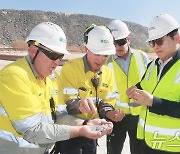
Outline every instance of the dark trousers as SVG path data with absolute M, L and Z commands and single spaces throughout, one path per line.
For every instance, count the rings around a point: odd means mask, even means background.
M 113 130 L 111 134 L 107 136 L 107 153 L 110 154 L 121 154 L 126 137 L 127 132 L 128 133 L 130 141 L 130 148 L 131 154 L 141 154 L 142 150 L 142 141 L 137 139 L 136 135 L 137 133 L 137 125 L 139 116 L 126 115 L 123 119 L 122 121 L 115 123 L 114 124 Z
M 153 149 L 151 148 L 143 141 L 143 149 L 142 147 L 143 151 L 142 149 L 143 153 L 141 154 L 180 154 L 180 152 L 174 152 L 176 153 L 163 151 Z
M 55 154 L 58 154 L 56 153 L 60 152 L 60 154 L 96 154 L 96 147 L 97 143 L 96 140 L 90 139 L 83 137 L 78 137 L 76 138 L 75 138 L 63 141 L 56 142 L 55 149 L 56 150 Z

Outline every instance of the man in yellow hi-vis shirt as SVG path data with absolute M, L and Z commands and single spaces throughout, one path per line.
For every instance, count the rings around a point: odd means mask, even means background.
M 115 103 L 116 94 L 114 91 L 114 83 L 112 73 L 108 67 L 104 65 L 109 55 L 114 54 L 115 52 L 115 47 L 113 43 L 113 38 L 108 28 L 102 26 L 90 25 L 86 30 L 84 34 L 84 40 L 86 52 L 86 56 L 72 60 L 68 62 L 62 67 L 60 75 L 60 81 L 64 81 L 59 83 L 60 88 L 63 92 L 63 96 L 64 100 L 60 101 L 67 105 L 67 109 L 68 113 L 77 117 L 88 120 L 98 117 L 105 118 L 115 121 L 121 120 L 122 116 L 118 109 L 116 112 L 113 107 Z M 57 151 L 58 147 L 61 154 L 96 154 L 96 140 L 92 140 L 84 137 L 79 137 L 65 141 L 56 143 Z
M 112 128 L 112 124 L 103 120 L 96 119 L 90 123 L 103 124 L 107 124 L 105 129 L 101 132 L 93 131 L 91 126 L 83 126 L 82 124 L 84 120 L 78 119 L 66 114 L 61 115 L 58 111 L 59 106 L 57 106 L 58 90 L 57 84 L 53 78 L 48 77 L 59 64 L 64 55 L 69 53 L 66 49 L 66 38 L 64 32 L 58 25 L 48 22 L 44 22 L 34 27 L 27 39 L 28 47 L 28 55 L 7 66 L 2 70 L 0 72 L 0 154 L 43 154 L 57 141 L 65 140 L 79 136 L 83 136 L 95 139 L 110 132 Z M 60 125 L 53 123 L 56 122 L 60 124 L 61 120 L 70 125 L 80 125 L 78 126 L 74 126 Z
M 143 77 L 142 81 L 135 86 L 131 87 L 127 92 L 128 96 L 134 100 L 137 104 L 141 104 L 142 106 L 139 118 L 137 133 L 137 137 L 144 142 L 143 147 L 143 154 L 180 154 L 180 46 L 179 44 L 180 40 L 180 36 L 178 32 L 179 25 L 175 19 L 171 16 L 167 14 L 163 13 L 154 17 L 151 22 L 148 29 L 149 35 L 148 41 L 150 45 L 154 50 L 158 57 L 149 64 L 145 74 Z

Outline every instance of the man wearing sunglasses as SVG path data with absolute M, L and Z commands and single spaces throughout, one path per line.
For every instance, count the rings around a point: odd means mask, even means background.
M 113 107 L 115 102 L 116 94 L 114 91 L 114 85 L 112 73 L 108 67 L 104 65 L 107 60 L 109 55 L 115 54 L 115 47 L 113 43 L 113 39 L 112 35 L 107 27 L 103 26 L 97 26 L 93 24 L 86 28 L 84 35 L 84 43 L 86 52 L 85 56 L 72 60 L 63 65 L 61 70 L 60 77 L 59 81 L 63 81 L 58 84 L 63 92 L 63 100 L 58 102 L 63 102 L 67 105 L 67 109 L 68 113 L 75 116 L 86 120 L 86 124 L 90 124 L 89 120 L 93 119 L 97 117 L 110 119 L 119 121 L 122 117 L 120 111 L 115 111 Z M 56 143 L 57 151 L 63 154 L 96 154 L 96 140 L 92 140 L 84 137 L 80 137 L 61 142 Z
M 58 88 L 54 78 L 49 77 L 59 64 L 64 55 L 69 53 L 66 49 L 66 38 L 64 32 L 58 25 L 48 22 L 43 22 L 34 27 L 27 38 L 28 50 L 28 55 L 7 66 L 2 70 L 0 72 L 0 154 L 11 154 L 15 153 L 20 154 L 41 154 L 48 153 L 48 149 L 57 141 L 66 140 L 79 136 L 83 136 L 96 139 L 110 132 L 112 128 L 112 124 L 104 120 L 96 119 L 94 121 L 99 124 L 105 124 L 109 126 L 100 132 L 92 130 L 90 126 L 84 126 L 81 124 L 85 121 L 64 113 L 60 115 L 60 107 L 57 102 L 58 96 Z M 55 124 L 55 123 L 63 123 L 60 121 L 64 121 L 71 126 Z M 74 125 L 80 125 L 78 126 L 73 126 Z
M 130 139 L 130 150 L 132 154 L 140 154 L 141 152 L 140 147 L 141 145 L 139 140 L 137 139 L 136 134 L 138 119 L 141 107 L 130 100 L 126 94 L 126 90 L 133 85 L 140 81 L 146 69 L 147 64 L 149 60 L 147 56 L 144 52 L 130 48 L 130 35 L 129 37 L 130 32 L 126 24 L 120 20 L 112 20 L 108 26 L 112 32 L 114 38 L 114 42 L 116 49 L 116 54 L 110 56 L 107 62 L 108 67 L 112 70 L 115 78 L 115 87 L 119 94 L 119 96 L 116 102 L 115 109 L 120 109 L 126 116 L 119 122 L 114 122 L 113 132 L 107 136 L 107 150 L 108 154 L 121 154 L 126 137 L 127 132 Z
M 148 30 L 149 34 L 148 42 L 153 48 L 158 57 L 149 64 L 145 74 L 142 80 L 137 85 L 132 87 L 127 91 L 127 95 L 134 100 L 137 104 L 143 105 L 140 114 L 138 125 L 137 133 L 137 137 L 144 142 L 143 147 L 143 154 L 169 154 L 180 153 L 180 142 L 179 138 L 180 132 L 180 71 L 180 44 L 179 46 L 180 39 L 179 32 L 178 34 L 179 25 L 175 19 L 171 16 L 167 14 L 163 13 L 162 14 L 155 16 L 150 23 Z

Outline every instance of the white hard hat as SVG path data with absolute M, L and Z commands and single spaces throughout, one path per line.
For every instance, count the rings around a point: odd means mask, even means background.
M 111 31 L 113 36 L 115 40 L 123 39 L 127 37 L 130 33 L 130 32 L 126 24 L 127 23 L 125 23 L 122 21 L 118 19 L 114 20 L 112 20 L 109 24 L 108 26 Z
M 62 29 L 57 25 L 53 23 L 49 22 L 43 22 L 34 27 L 31 31 L 29 35 L 26 40 L 26 42 L 32 40 L 36 41 L 46 47 L 56 52 L 62 53 L 65 54 L 71 54 L 67 51 L 66 47 L 67 43 L 66 42 L 66 37 Z
M 110 55 L 115 54 L 115 49 L 113 37 L 110 31 L 107 27 L 103 26 L 94 26 L 91 31 L 90 30 L 88 34 L 87 35 L 87 43 L 86 41 L 85 45 L 92 53 L 102 55 Z
M 149 41 L 157 39 L 162 37 L 174 30 L 179 28 L 179 24 L 177 22 L 173 17 L 168 14 L 163 13 L 157 16 L 153 17 L 152 21 L 151 21 L 148 29 L 149 35 L 149 37 L 147 41 Z

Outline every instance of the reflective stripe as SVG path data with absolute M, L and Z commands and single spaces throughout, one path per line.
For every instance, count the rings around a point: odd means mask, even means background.
M 180 128 L 178 129 L 168 128 L 164 128 L 152 126 L 146 124 L 146 126 L 145 123 L 145 121 L 141 118 L 139 118 L 139 123 L 144 129 L 144 124 L 145 126 L 145 130 L 147 132 L 149 132 L 155 134 L 153 133 L 158 132 L 159 135 L 164 135 L 168 136 L 166 135 L 171 136 L 176 136 L 174 135 L 178 132 L 180 132 Z
M 112 60 L 111 61 L 111 62 L 106 65 L 110 68 L 111 72 L 112 70 L 113 75 L 115 75 L 114 68 Z M 115 91 L 119 92 L 118 91 L 117 85 L 115 80 L 114 79 L 114 83 Z M 112 58 L 113 58 L 113 57 L 112 56 Z
M 118 99 L 116 102 L 116 106 L 119 107 L 128 108 L 137 107 L 141 105 L 134 103 L 121 103 Z
M 52 122 L 52 115 L 42 115 L 42 121 L 44 122 L 48 122 L 46 123 Z
M 106 99 L 112 99 L 114 98 L 118 99 L 119 97 L 119 93 L 117 92 L 109 92 L 106 97 Z
M 180 83 L 180 70 L 179 70 L 176 76 L 175 83 Z
M 127 104 L 131 107 L 137 107 L 142 106 L 136 103 L 129 103 Z
M 63 89 L 63 94 L 70 95 L 78 95 L 78 90 L 75 88 L 71 88 L 67 87 Z
M 67 105 L 58 105 L 57 110 L 59 112 L 67 112 L 67 108 L 66 110 Z
M 95 102 L 96 104 L 96 97 L 94 97 L 92 99 L 94 104 Z M 103 100 L 99 98 L 98 99 L 99 102 Z
M 11 133 L 3 130 L 0 130 L 0 138 L 4 140 L 16 143 L 20 146 L 19 147 L 34 148 L 39 148 L 39 146 L 28 142 L 22 138 L 18 137 Z
M 96 102 L 96 97 L 90 97 L 95 105 Z M 98 98 L 98 101 L 101 101 L 103 99 Z
M 63 89 L 63 94 L 70 95 L 78 95 L 78 90 L 75 88 L 67 88 L 67 87 Z M 106 97 L 106 99 L 110 99 L 118 97 L 117 96 L 117 92 L 109 92 Z M 93 100 L 97 98 L 94 98 L 96 97 L 92 98 Z
M 120 107 L 129 108 L 129 107 L 128 103 L 121 103 L 120 101 L 116 101 L 116 106 Z
M 7 116 L 7 114 L 3 107 L 0 107 L 0 114 L 4 115 L 2 116 Z
M 140 69 L 140 76 L 142 77 L 144 74 L 145 70 L 145 66 L 143 62 L 142 63 L 143 58 L 142 60 L 143 56 L 142 53 L 135 50 L 133 53 L 135 54 L 137 60 L 139 71 Z
M 50 115 L 44 115 L 41 113 L 37 113 L 39 114 L 36 114 L 32 116 L 26 118 L 22 120 L 14 121 L 12 123 L 16 130 L 16 131 L 22 133 L 20 134 L 24 134 L 25 131 L 27 131 L 27 129 L 34 127 L 36 124 L 37 126 L 39 122 L 42 122 L 42 119 L 47 119 L 45 120 L 48 122 L 52 122 L 52 118 L 50 118 Z M 46 120 L 50 120 L 51 121 L 48 121 Z
M 150 78 L 150 76 L 155 66 L 156 66 L 155 61 L 153 61 L 150 67 L 148 73 L 147 71 L 146 80 L 149 80 Z

